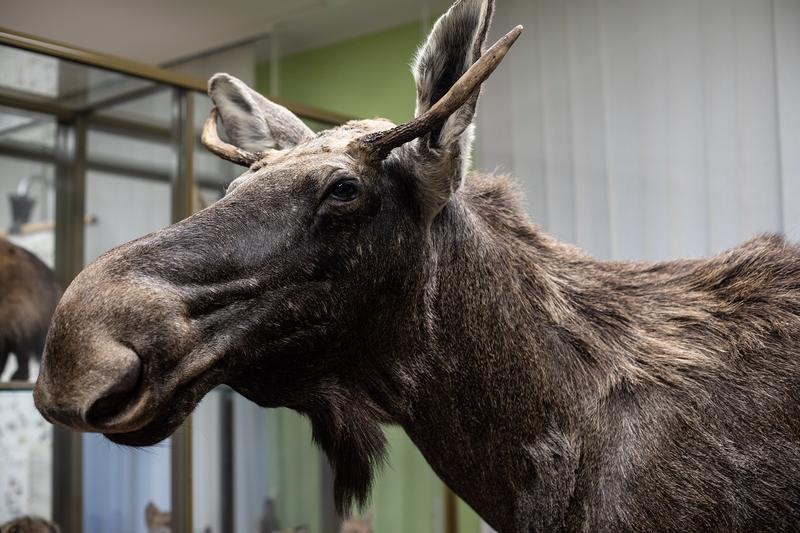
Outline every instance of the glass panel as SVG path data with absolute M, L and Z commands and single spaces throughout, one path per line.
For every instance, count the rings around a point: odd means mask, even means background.
M 84 532 L 114 532 L 149 533 L 146 521 L 146 511 L 151 504 L 159 512 L 168 512 L 170 508 L 170 443 L 166 441 L 158 446 L 141 449 L 117 446 L 100 435 L 87 433 L 83 438 L 84 448 L 83 456 L 84 466 Z
M 0 101 L 9 107 L 0 109 L 0 232 L 26 234 L 28 229 L 35 229 L 40 240 L 26 235 L 26 247 L 36 251 L 49 265 L 53 265 L 54 168 L 56 116 L 69 123 L 73 111 L 88 114 L 86 205 L 85 258 L 87 263 L 109 249 L 168 225 L 171 221 L 171 178 L 176 162 L 172 142 L 173 88 L 148 81 L 0 45 Z M 84 531 L 96 532 L 147 532 L 145 510 L 162 518 L 171 508 L 170 440 L 158 446 L 141 450 L 117 446 L 98 435 L 84 435 L 83 440 Z M 27 198 L 25 216 L 12 215 L 9 197 L 12 193 Z M 217 195 L 235 172 L 217 182 L 217 173 L 207 187 Z M 0 462 L 0 480 L 8 471 L 2 454 Z M 21 109 L 37 109 L 46 115 L 33 114 Z M 5 375 L 15 372 L 13 358 Z M 0 331 L 4 324 L 0 307 Z M 32 408 L 32 401 L 28 390 L 27 397 Z
M 310 532 L 323 531 L 323 502 L 322 479 L 322 457 L 312 442 L 310 426 L 306 419 L 289 409 L 264 410 L 226 387 L 219 387 L 206 396 L 193 415 L 193 474 L 194 528 L 195 532 L 214 531 L 296 531 L 305 527 Z M 233 519 L 225 523 L 230 508 Z
M 11 107 L 0 107 L 0 238 L 4 237 L 30 251 L 50 268 L 54 265 L 55 173 L 54 161 L 56 124 L 55 115 L 68 122 L 75 111 L 88 115 L 85 253 L 86 263 L 113 247 L 170 224 L 171 196 L 170 178 L 176 161 L 172 144 L 173 88 L 144 80 L 0 45 L 0 102 Z M 225 518 L 233 531 L 271 531 L 270 524 L 286 527 L 307 526 L 311 532 L 322 531 L 323 517 L 331 502 L 322 502 L 324 470 L 321 456 L 312 443 L 309 422 L 289 410 L 265 411 L 223 387 L 205 398 L 194 418 L 194 523 L 196 531 L 226 531 Z M 148 449 L 118 447 L 99 435 L 83 436 L 84 531 L 96 532 L 146 532 L 145 511 L 163 518 L 171 506 L 170 441 Z M 0 494 L 9 507 L 0 507 L 0 521 L 20 513 L 50 514 L 51 487 L 52 429 L 36 414 L 29 387 L 0 393 L 0 447 L 0 490 L 12 487 L 16 500 Z M 196 210 L 221 198 L 228 184 L 244 170 L 212 155 L 196 141 L 194 153 Z M 195 127 L 197 139 L 212 103 L 207 95 L 195 94 Z M 14 356 L 7 365 L 0 352 L 0 375 L 6 379 L 17 370 Z M 0 306 L 0 333 L 7 321 Z M 31 373 L 35 376 L 38 363 L 31 362 Z M 30 108 L 46 114 L 22 111 Z
M 58 90 L 58 59 L 9 47 L 0 47 L 0 69 L 4 74 L 0 80 L 0 87 L 7 90 L 34 95 L 45 98 L 53 98 L 57 96 Z
M 210 392 L 199 404 L 192 416 L 192 453 L 193 457 L 192 474 L 193 525 L 195 532 L 202 533 L 206 531 L 223 532 L 223 499 L 224 497 L 223 478 L 231 478 L 230 457 L 223 458 L 223 440 L 231 434 L 222 431 L 224 405 L 229 396 L 223 387 Z
M 155 121 L 156 117 L 171 117 L 171 89 L 163 87 L 141 93 L 104 109 L 101 120 L 90 122 L 87 144 L 89 166 L 86 188 L 86 216 L 92 223 L 86 228 L 85 253 L 86 264 L 112 248 L 166 226 L 171 223 L 171 172 L 174 167 L 174 151 L 170 142 L 171 124 Z M 169 440 L 154 447 L 138 449 L 115 445 L 100 435 L 88 434 L 83 437 L 84 471 L 84 531 L 148 533 L 147 515 L 166 518 L 171 508 L 171 445 Z M 147 117 L 154 118 L 146 127 L 139 127 Z
M 25 515 L 33 515 L 48 519 L 51 515 L 52 426 L 40 416 L 34 405 L 30 388 L 13 390 L 0 388 L 0 469 L 0 524 Z
M 60 291 L 52 269 L 54 258 L 54 168 L 52 157 L 55 140 L 55 122 L 52 117 L 0 106 L 0 524 L 25 516 L 34 515 L 47 519 L 51 518 L 52 500 L 52 426 L 43 419 L 34 406 L 31 385 L 25 382 L 36 378 L 48 324 Z
M 234 492 L 234 503 L 235 531 L 260 531 L 259 526 L 265 519 L 264 515 L 268 508 L 267 500 L 275 491 L 275 487 L 270 486 L 272 481 L 269 476 L 270 454 L 268 423 L 263 409 L 238 394 L 232 393 L 233 409 L 233 418 Z M 316 498 L 311 498 L 306 503 L 312 509 Z
M 5 95 L 31 102 L 56 105 L 72 110 L 83 109 L 89 107 L 98 108 L 106 103 L 118 101 L 121 97 L 146 91 L 150 88 L 157 86 L 154 82 L 62 60 L 40 54 L 6 46 L 0 46 L 0 70 L 3 74 L 0 78 L 0 95 Z
M 35 156 L 39 158 L 46 158 L 52 155 L 55 143 L 55 131 L 56 125 L 54 120 L 51 116 L 27 112 L 8 107 L 0 106 L 0 142 L 2 142 L 2 153 L 19 157 L 24 155 L 31 159 Z
M 120 95 L 116 100 L 107 100 L 102 109 L 101 118 L 107 118 L 126 119 L 153 127 L 162 128 L 166 134 L 171 126 L 171 116 L 172 90 L 168 86 L 148 84 Z
M 55 132 L 55 120 L 46 116 L 0 107 L 0 296 L 0 382 L 11 380 L 28 380 L 30 375 L 36 377 L 44 339 L 49 321 L 60 291 L 52 271 L 54 247 L 54 166 L 48 159 L 52 154 Z

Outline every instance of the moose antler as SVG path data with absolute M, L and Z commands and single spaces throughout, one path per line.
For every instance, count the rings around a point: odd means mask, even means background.
M 387 157 L 392 150 L 429 132 L 442 124 L 469 99 L 474 92 L 494 71 L 523 31 L 523 26 L 518 25 L 498 41 L 481 56 L 461 77 L 440 100 L 427 111 L 410 122 L 391 129 L 366 135 L 357 140 L 357 150 L 363 153 L 372 161 L 381 161 Z
M 217 120 L 218 112 L 216 107 L 213 107 L 210 112 L 204 124 L 201 139 L 203 145 L 216 155 L 224 159 L 243 166 L 249 167 L 266 156 L 265 152 L 252 152 L 244 150 L 225 142 L 220 139 L 217 129 Z

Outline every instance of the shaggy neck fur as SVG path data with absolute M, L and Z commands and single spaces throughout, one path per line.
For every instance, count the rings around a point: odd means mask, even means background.
M 368 394 L 394 422 L 401 424 L 440 477 L 499 531 L 618 530 L 632 527 L 657 529 L 669 520 L 702 528 L 714 523 L 721 509 L 733 529 L 772 520 L 788 520 L 775 509 L 786 509 L 792 496 L 769 489 L 771 483 L 791 483 L 785 472 L 773 471 L 754 487 L 731 484 L 708 464 L 728 473 L 731 449 L 745 444 L 780 449 L 765 437 L 775 420 L 752 418 L 753 402 L 781 400 L 780 406 L 797 414 L 797 358 L 787 359 L 763 374 L 765 345 L 785 346 L 787 337 L 800 344 L 800 253 L 778 238 L 762 238 L 717 258 L 656 264 L 599 262 L 538 232 L 525 218 L 504 178 L 472 176 L 431 226 L 429 269 L 407 338 L 425 338 L 423 346 L 397 346 L 395 370 Z M 352 471 L 363 474 L 361 488 L 368 486 L 370 468 L 383 450 L 374 419 L 351 435 L 351 442 L 366 439 L 368 452 Z M 735 427 L 716 427 L 737 412 Z M 792 431 L 800 437 L 800 424 L 792 422 Z M 719 430 L 732 440 L 719 443 Z M 354 467 L 340 457 L 341 469 Z
M 446 483 L 501 531 L 510 531 L 509 522 L 527 514 L 526 489 L 537 483 L 545 491 L 537 497 L 563 499 L 550 502 L 549 508 L 563 507 L 574 490 L 572 473 L 577 469 L 581 443 L 575 417 L 587 397 L 595 396 L 606 385 L 602 376 L 614 362 L 597 359 L 576 350 L 575 344 L 587 342 L 578 336 L 575 312 L 565 271 L 572 267 L 592 269 L 591 261 L 574 249 L 560 244 L 537 231 L 520 211 L 515 195 L 506 179 L 471 176 L 466 185 L 442 213 L 431 228 L 431 264 L 436 265 L 426 288 L 425 309 L 430 334 L 426 363 L 416 377 L 415 404 L 402 424 L 438 474 Z

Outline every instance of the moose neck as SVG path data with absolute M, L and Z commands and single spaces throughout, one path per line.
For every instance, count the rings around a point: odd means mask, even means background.
M 519 514 L 526 497 L 517 488 L 527 490 L 550 469 L 554 479 L 571 480 L 577 467 L 580 432 L 573 422 L 582 419 L 577 414 L 606 382 L 602 367 L 611 361 L 587 362 L 576 348 L 586 342 L 580 329 L 586 322 L 568 296 L 584 276 L 590 276 L 597 264 L 574 249 L 539 233 L 528 221 L 501 180 L 475 178 L 438 217 L 431 229 L 432 271 L 425 290 L 425 309 L 418 315 L 427 317 L 430 332 L 424 371 L 417 374 L 414 405 L 402 425 L 443 480 L 486 518 L 497 517 L 494 527 L 509 531 L 508 518 Z M 554 489 L 551 493 L 563 496 L 567 491 Z

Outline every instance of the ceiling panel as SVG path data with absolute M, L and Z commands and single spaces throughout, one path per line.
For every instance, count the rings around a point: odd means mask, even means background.
M 427 12 L 436 12 L 446 7 L 449 1 L 429 0 L 135 0 L 0 0 L 0 26 L 108 54 L 153 64 L 162 64 L 270 33 L 276 25 L 284 25 L 286 48 L 283 52 L 294 51 L 418 19 Z

